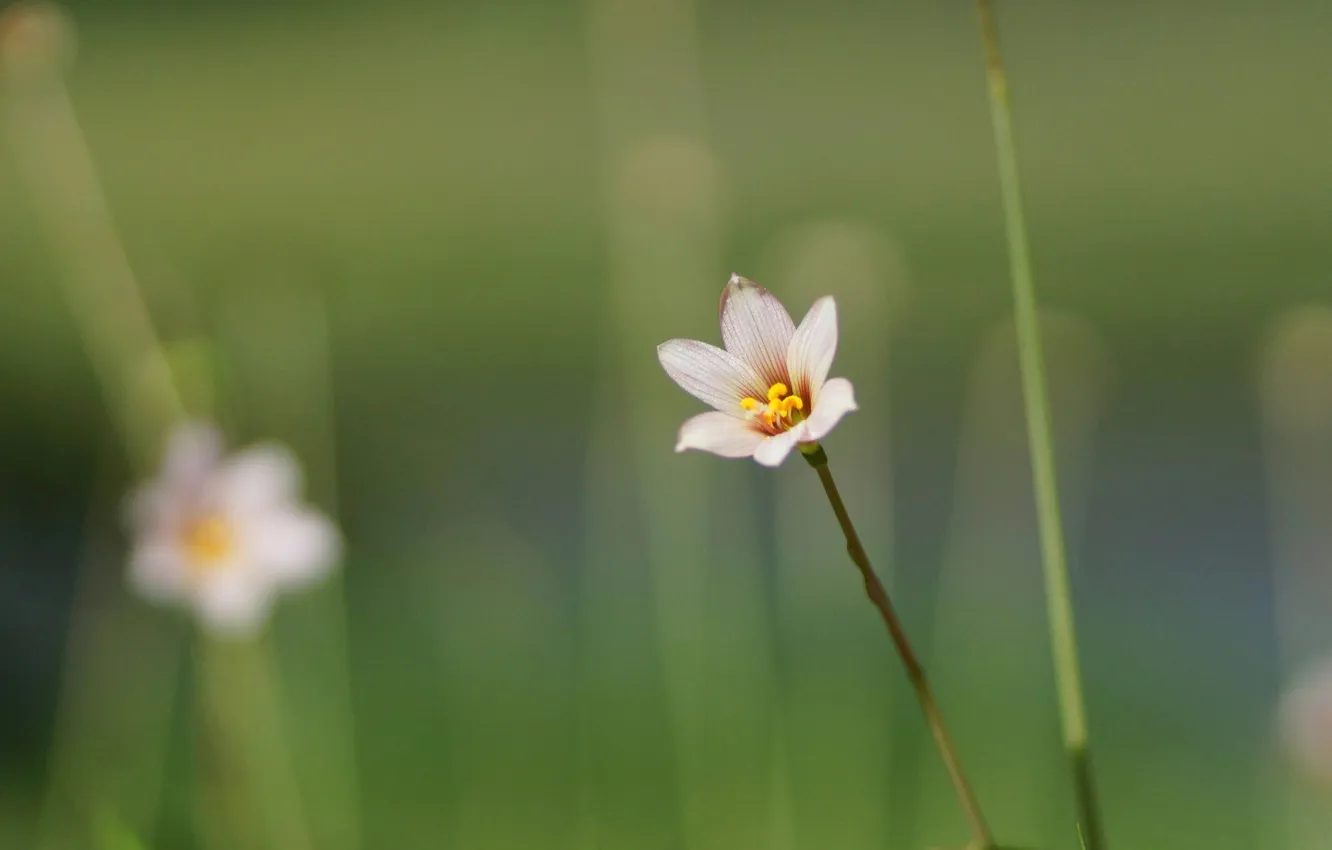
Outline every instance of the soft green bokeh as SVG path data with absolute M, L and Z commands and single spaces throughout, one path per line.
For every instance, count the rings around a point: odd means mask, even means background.
M 716 340 L 715 295 L 733 270 L 770 285 L 799 313 L 819 294 L 836 294 L 844 328 L 836 371 L 855 379 L 861 406 L 827 443 L 851 510 L 929 662 L 942 703 L 1000 839 L 1047 849 L 1076 846 L 1059 748 L 1009 310 L 1009 289 L 978 39 L 968 3 L 699 4 L 694 52 L 657 35 L 691 31 L 676 2 L 335 6 L 75 5 L 81 49 L 67 83 L 119 231 L 158 327 L 186 373 L 213 375 L 236 438 L 279 437 L 304 456 L 312 499 L 339 514 L 350 544 L 343 582 L 284 605 L 271 633 L 289 752 L 318 848 L 922 849 L 966 836 L 909 694 L 808 470 L 669 454 L 678 421 L 698 408 L 658 371 L 652 349 L 670 335 Z M 1282 545 L 1319 524 L 1299 483 L 1327 471 L 1316 446 L 1266 431 L 1260 380 L 1271 326 L 1290 308 L 1327 300 L 1332 116 L 1324 106 L 1330 8 L 1228 3 L 1199 8 L 1036 2 L 1002 4 L 1039 290 L 1050 316 L 1051 381 L 1093 737 L 1111 847 L 1286 847 L 1269 715 L 1291 659 L 1317 650 L 1281 644 L 1272 600 L 1303 563 Z M 58 650 L 7 683 L 48 697 L 0 702 L 0 717 L 29 724 L 0 764 L 0 846 L 31 847 L 46 794 L 48 738 L 81 732 L 41 720 L 59 682 L 107 719 L 101 735 L 155 732 L 156 757 L 74 749 L 73 774 L 116 789 L 118 771 L 158 764 L 164 805 L 150 824 L 133 821 L 154 793 L 126 783 L 123 800 L 62 799 L 47 813 L 86 812 L 56 833 L 97 838 L 91 813 L 112 804 L 151 848 L 192 847 L 191 666 L 169 653 L 135 667 L 126 647 L 182 646 L 184 626 L 119 589 L 118 497 L 130 477 L 15 160 L 0 156 L 0 459 L 16 487 L 0 539 L 66 541 L 0 560 L 6 593 L 68 600 L 31 629 L 47 645 L 75 647 L 82 616 L 120 606 L 87 679 Z M 155 669 L 162 721 L 117 723 L 155 693 L 124 671 Z M 1332 368 L 1300 357 L 1312 395 Z

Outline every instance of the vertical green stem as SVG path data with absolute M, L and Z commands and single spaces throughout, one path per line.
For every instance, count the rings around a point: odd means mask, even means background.
M 978 801 L 961 765 L 955 746 L 944 724 L 942 716 L 921 664 L 892 605 L 886 590 L 871 565 L 827 464 L 827 454 L 818 446 L 808 451 L 802 449 L 805 458 L 817 472 L 846 540 L 848 555 L 861 573 L 867 595 L 884 622 L 905 669 L 972 832 L 975 846 L 981 850 L 989 850 L 995 846 Z
M 1064 744 L 1070 760 L 1082 843 L 1087 850 L 1099 850 L 1105 847 L 1093 779 L 1060 509 L 1041 340 L 1012 123 L 1009 88 L 999 48 L 997 29 L 991 0 L 977 0 L 976 4 L 985 52 L 989 95 L 1010 262 L 1020 366 L 1047 599 L 1048 615 Z

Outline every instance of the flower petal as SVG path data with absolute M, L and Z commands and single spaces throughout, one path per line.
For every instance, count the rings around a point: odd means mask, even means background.
M 825 381 L 812 401 L 810 417 L 804 422 L 807 434 L 804 441 L 811 442 L 820 440 L 830 432 L 845 414 L 858 409 L 851 382 L 844 378 L 836 378 Z
M 267 618 L 271 607 L 272 589 L 262 577 L 243 570 L 229 570 L 215 573 L 199 587 L 194 601 L 200 620 L 206 629 L 216 634 L 231 637 L 243 637 L 257 632 Z
M 798 443 L 806 440 L 805 433 L 806 423 L 802 422 L 797 424 L 789 430 L 778 435 L 766 438 L 754 453 L 754 460 L 762 465 L 770 467 L 777 467 L 782 463 L 790 452 Z
M 1318 666 L 1303 673 L 1295 686 L 1283 696 L 1279 712 L 1280 733 L 1287 755 L 1310 779 L 1332 785 L 1332 664 L 1325 661 Z
M 189 421 L 174 428 L 168 438 L 162 464 L 162 481 L 169 486 L 191 489 L 213 470 L 223 455 L 223 444 L 221 432 L 212 424 L 201 421 Z
M 689 419 L 681 426 L 675 452 L 681 452 L 690 449 L 704 450 L 728 458 L 748 457 L 753 455 L 756 448 L 765 440 L 765 436 L 750 426 L 748 422 L 726 413 L 714 411 L 697 415 Z
M 279 509 L 297 498 L 302 486 L 301 468 L 294 455 L 286 448 L 273 444 L 261 444 L 239 452 L 226 461 L 218 471 L 217 479 L 218 495 L 225 510 L 233 516 L 242 517 L 260 516 L 275 509 Z
M 787 354 L 791 338 L 795 331 L 795 325 L 785 308 L 773 294 L 758 284 L 737 275 L 732 275 L 721 296 L 720 309 L 721 332 L 726 350 L 749 364 L 769 386 L 775 383 L 787 381 Z
M 284 507 L 262 517 L 253 517 L 243 528 L 246 555 L 253 560 L 256 569 L 265 571 L 273 582 L 288 588 L 305 586 L 324 576 L 337 562 L 341 553 L 341 538 L 334 524 L 322 514 L 312 509 Z
M 832 296 L 826 296 L 816 301 L 804 318 L 790 340 L 787 356 L 789 371 L 792 382 L 791 392 L 811 398 L 817 396 L 830 368 L 837 348 L 838 336 L 836 306 Z
M 137 536 L 149 534 L 172 514 L 172 505 L 165 487 L 159 483 L 151 483 L 139 486 L 130 492 L 123 502 L 123 516 L 126 527 Z
M 146 539 L 136 545 L 130 554 L 128 574 L 130 583 L 134 590 L 147 599 L 158 602 L 180 599 L 188 590 L 188 567 L 185 554 L 170 536 L 158 536 Z
M 734 355 L 720 348 L 695 340 L 673 339 L 658 346 L 658 357 L 665 371 L 680 387 L 693 396 L 719 410 L 741 416 L 744 412 L 739 403 L 745 397 L 765 398 L 767 387 L 751 367 Z

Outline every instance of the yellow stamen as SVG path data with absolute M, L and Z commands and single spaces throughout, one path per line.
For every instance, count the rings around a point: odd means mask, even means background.
M 803 411 L 804 407 L 803 399 L 795 395 L 788 395 L 789 389 L 784 383 L 778 382 L 771 385 L 767 393 L 767 404 L 750 396 L 740 399 L 740 405 L 743 410 L 761 416 L 765 424 L 770 428 L 780 428 L 784 430 L 791 426 L 783 424 L 783 420 L 793 424 L 798 420 L 793 411 Z
M 229 523 L 222 517 L 213 515 L 203 517 L 190 523 L 185 530 L 182 541 L 193 567 L 200 569 L 207 569 L 215 566 L 234 552 L 235 544 L 233 531 Z

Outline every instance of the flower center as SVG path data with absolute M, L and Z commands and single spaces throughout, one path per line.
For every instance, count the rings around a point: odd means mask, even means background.
M 191 521 L 186 527 L 182 536 L 182 542 L 193 569 L 203 571 L 215 568 L 235 551 L 235 537 L 231 525 L 222 516 L 208 515 Z
M 788 395 L 788 387 L 780 382 L 773 384 L 768 390 L 766 403 L 751 397 L 743 398 L 740 403 L 742 408 L 749 412 L 751 416 L 760 417 L 770 430 L 779 431 L 787 430 L 803 418 L 804 401 L 797 395 Z

